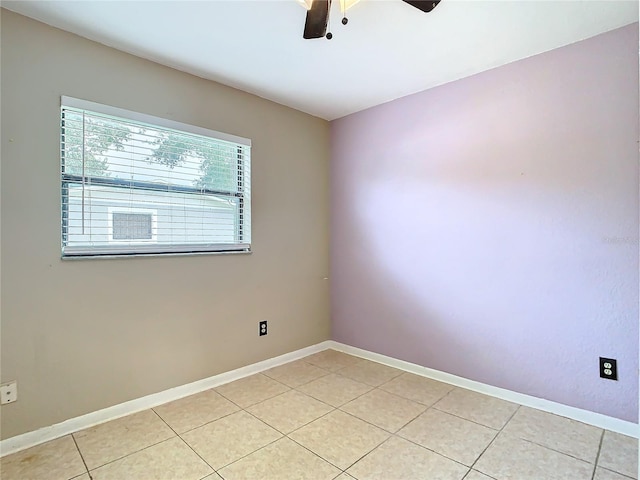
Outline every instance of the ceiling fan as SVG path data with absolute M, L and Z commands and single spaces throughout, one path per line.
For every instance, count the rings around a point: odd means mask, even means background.
M 329 39 L 333 38 L 331 32 L 327 32 L 327 27 L 332 0 L 304 0 L 309 7 L 307 12 L 303 36 L 304 39 L 312 39 L 325 37 Z M 426 13 L 430 12 L 439 4 L 441 0 L 401 0 L 406 3 Z M 344 16 L 341 23 L 346 26 L 348 19 Z

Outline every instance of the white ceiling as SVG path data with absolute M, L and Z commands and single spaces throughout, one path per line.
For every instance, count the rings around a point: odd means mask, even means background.
M 331 17 L 334 39 L 302 40 L 302 34 L 306 12 L 295 0 L 143 1 L 2 1 L 3 7 L 123 51 L 246 91 L 329 120 L 517 60 L 568 44 L 638 21 L 638 2 L 609 0 L 531 1 L 475 1 L 443 0 L 432 13 L 424 13 L 399 0 L 363 0 L 348 11 L 349 23 L 344 27 L 340 22 L 339 1 L 335 0 Z

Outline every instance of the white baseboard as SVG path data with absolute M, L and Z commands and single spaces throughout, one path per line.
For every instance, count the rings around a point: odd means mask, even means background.
M 636 438 L 639 436 L 639 428 L 637 424 L 612 417 L 520 393 L 478 382 L 454 375 L 358 348 L 330 340 L 328 347 L 346 353 L 432 379 L 515 403 L 572 419 L 588 424 Z
M 519 404 L 569 418 L 605 429 L 638 438 L 638 424 L 504 389 L 425 367 L 333 341 L 326 341 L 315 345 L 191 383 L 163 391 L 67 420 L 57 424 L 0 441 L 0 457 L 109 421 L 207 390 L 330 348 L 429 378 Z
M 19 435 L 0 441 L 0 457 L 85 429 L 102 423 L 135 413 L 225 384 L 312 354 L 330 348 L 330 342 L 326 341 L 321 343 L 217 375 L 187 384 L 149 395 L 70 419 L 57 424 Z

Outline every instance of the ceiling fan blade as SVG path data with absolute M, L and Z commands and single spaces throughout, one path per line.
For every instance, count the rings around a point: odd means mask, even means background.
M 430 12 L 439 4 L 441 0 L 402 0 L 405 2 L 419 9 L 424 12 Z
M 311 7 L 307 12 L 306 20 L 304 29 L 303 38 L 308 39 L 320 38 L 325 36 L 331 3 L 331 0 L 313 0 Z

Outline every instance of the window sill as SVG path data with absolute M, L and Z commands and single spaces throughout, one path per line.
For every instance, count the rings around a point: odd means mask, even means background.
M 239 250 L 235 251 L 203 252 L 186 252 L 164 253 L 146 253 L 124 254 L 94 255 L 83 255 L 61 256 L 61 260 L 66 261 L 99 260 L 106 259 L 142 258 L 151 257 L 155 258 L 164 257 L 202 256 L 217 255 L 239 255 L 252 254 L 251 250 Z

